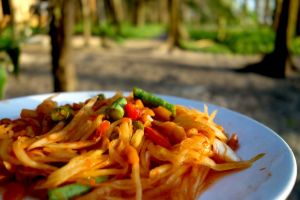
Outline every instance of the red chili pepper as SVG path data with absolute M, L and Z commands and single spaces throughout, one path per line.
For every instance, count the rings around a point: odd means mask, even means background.
M 163 136 L 154 129 L 150 127 L 145 127 L 145 137 L 151 140 L 158 145 L 162 146 L 169 149 L 170 147 L 171 149 L 171 145 L 168 139 Z
M 131 103 L 127 103 L 124 108 L 125 110 L 125 115 L 130 118 L 134 120 L 137 120 L 140 116 L 140 110 L 134 106 L 135 105 Z
M 98 127 L 96 130 L 96 132 L 93 138 L 94 139 L 96 140 L 97 138 L 101 138 L 105 133 L 110 126 L 110 122 L 106 120 L 104 120 Z

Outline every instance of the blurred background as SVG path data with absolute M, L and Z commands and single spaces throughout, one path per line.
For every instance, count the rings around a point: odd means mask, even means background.
M 300 0 L 47 0 L 0 0 L 0 98 L 5 99 L 35 94 L 64 91 L 109 90 L 131 90 L 134 85 L 156 93 L 177 96 L 211 103 L 232 109 L 247 115 L 267 125 L 284 138 L 294 151 L 299 167 L 300 161 L 300 122 Z M 289 199 L 300 199 L 300 182 L 299 177 Z

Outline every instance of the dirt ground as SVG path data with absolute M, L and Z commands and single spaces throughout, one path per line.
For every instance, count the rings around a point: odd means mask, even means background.
M 134 86 L 138 86 L 156 93 L 171 95 L 207 102 L 232 109 L 247 115 L 265 124 L 281 135 L 293 149 L 299 167 L 300 165 L 300 145 L 296 144 L 300 142 L 300 78 L 274 79 L 254 74 L 240 74 L 232 71 L 248 64 L 258 62 L 261 57 L 257 56 L 218 55 L 188 52 L 176 50 L 171 54 L 163 53 L 160 48 L 161 41 L 128 41 L 120 46 L 114 45 L 108 49 L 98 48 L 98 40 L 94 39 L 90 48 L 82 48 L 80 39 L 74 39 L 74 62 L 76 66 L 78 81 L 77 90 L 130 90 Z M 37 37 L 23 46 L 21 61 L 21 76 L 17 79 L 10 77 L 7 89 L 6 98 L 52 92 L 51 71 L 48 40 Z M 300 179 L 298 175 L 296 185 L 289 199 L 300 199 Z M 296 63 L 300 67 L 300 58 L 296 59 Z M 298 166 L 298 174 L 300 171 Z

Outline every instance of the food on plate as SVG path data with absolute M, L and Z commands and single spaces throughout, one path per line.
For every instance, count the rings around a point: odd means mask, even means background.
M 124 96 L 119 92 L 107 99 L 102 93 L 83 102 L 75 102 L 71 104 L 60 105 L 54 100 L 55 96 L 47 98 L 33 110 L 23 108 L 18 119 L 0 119 L 0 179 L 5 189 L 3 199 L 15 199 L 21 196 L 33 196 L 40 199 L 152 199 L 196 199 L 200 194 L 210 171 L 224 171 L 249 168 L 257 159 L 262 158 L 263 154 L 256 155 L 249 160 L 241 160 L 235 151 L 238 147 L 238 137 L 234 133 L 230 138 L 221 126 L 214 122 L 217 111 L 210 113 L 205 105 L 203 112 L 195 109 L 169 103 L 157 96 L 139 88 L 134 88 L 130 95 Z

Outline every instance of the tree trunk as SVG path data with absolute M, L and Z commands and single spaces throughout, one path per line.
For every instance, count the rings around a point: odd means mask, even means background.
M 4 30 L 6 26 L 10 25 L 12 34 L 11 35 L 11 40 L 9 44 L 5 46 L 5 51 L 9 57 L 13 66 L 13 71 L 14 75 L 18 76 L 19 75 L 20 65 L 19 58 L 20 60 L 20 41 L 19 43 L 20 37 L 20 30 L 21 30 L 16 21 L 15 13 L 15 9 L 14 2 L 11 0 L 7 0 L 3 8 L 4 8 L 4 18 L 2 23 L 0 23 L 0 34 L 3 28 L 3 30 Z
M 2 0 L 0 2 L 0 22 L 3 20 L 4 16 L 3 11 Z
M 274 75 L 280 77 L 284 77 L 285 71 L 285 66 L 286 66 L 289 55 L 288 42 L 288 32 L 290 28 L 289 27 L 289 8 L 292 3 L 293 0 L 283 0 L 282 9 L 280 16 L 279 21 L 278 27 L 276 32 L 275 45 L 274 50 L 271 54 L 267 55 L 266 59 L 272 59 L 272 56 L 274 60 L 278 61 L 277 66 L 278 67 L 273 67 L 274 73 Z
M 265 25 L 269 24 L 270 10 L 270 1 L 269 0 L 265 0 L 264 15 L 264 23 Z
M 280 17 L 280 19 L 276 33 L 275 44 L 275 48 L 273 52 L 269 55 L 273 60 L 272 64 L 274 64 L 273 75 L 276 77 L 284 77 L 288 71 L 295 69 L 292 62 L 290 50 L 291 50 L 291 43 L 294 36 L 297 22 L 298 8 L 299 4 L 299 0 L 284 0 L 282 6 L 282 11 Z M 269 57 L 265 59 L 270 59 Z
M 168 3 L 169 21 L 169 27 L 167 43 L 168 50 L 172 50 L 173 48 L 181 46 L 180 45 L 180 5 L 179 7 L 180 0 L 169 0 Z
M 10 21 L 12 32 L 12 39 L 13 41 L 17 41 L 19 38 L 19 32 L 16 21 L 15 16 L 15 10 L 14 5 L 12 0 L 8 0 L 10 11 Z
M 282 1 L 284 0 L 276 0 L 275 10 L 274 11 L 273 24 L 272 26 L 275 31 L 279 28 L 278 27 L 280 16 L 281 11 L 282 7 Z
M 244 0 L 242 6 L 243 15 L 246 16 L 248 15 L 248 0 Z
M 116 29 L 117 34 L 120 34 L 121 32 L 121 22 L 123 17 L 121 1 L 119 0 L 106 0 L 104 1 L 106 12 L 107 10 L 107 16 L 111 22 L 112 22 Z
M 168 37 L 167 40 L 167 50 L 170 51 L 174 49 L 176 47 L 181 47 L 181 41 L 184 40 L 188 39 L 189 35 L 184 24 L 183 23 L 183 17 L 182 12 L 183 14 L 182 7 L 182 1 L 180 0 L 168 0 L 169 23 Z
M 168 1 L 166 0 L 161 0 L 157 1 L 157 9 L 158 19 L 158 23 L 165 24 L 167 24 L 168 18 L 167 12 L 168 8 Z
M 291 41 L 294 35 L 297 19 L 299 0 L 283 0 L 282 7 L 280 15 L 278 27 L 276 33 L 275 43 L 275 47 L 273 53 L 267 54 L 261 62 L 257 64 L 251 65 L 240 71 L 246 72 L 255 72 L 264 75 L 276 78 L 283 78 L 291 71 L 296 69 L 292 62 L 290 53 L 291 45 Z
M 224 41 L 226 38 L 226 28 L 227 22 L 226 18 L 221 16 L 220 18 L 219 16 L 218 24 L 217 37 L 218 41 L 224 42 Z
M 287 34 L 287 46 L 288 50 L 291 50 L 291 46 L 292 40 L 295 35 L 297 24 L 297 20 L 299 8 L 299 0 L 289 0 L 291 1 L 289 7 L 288 15 L 289 15 L 288 21 Z
M 143 0 L 135 0 L 134 3 L 134 14 L 133 18 L 134 17 L 133 21 L 135 26 L 139 27 L 144 26 L 145 20 L 145 4 L 144 6 L 145 1 Z
M 85 46 L 89 46 L 90 42 L 91 32 L 91 17 L 90 13 L 89 0 L 81 0 L 82 8 L 83 24 L 83 30 L 84 40 L 84 44 Z
M 99 11 L 97 5 L 98 7 L 97 2 L 97 0 L 89 0 L 89 4 L 90 18 L 92 22 L 92 24 L 98 24 L 99 17 L 98 14 Z
M 300 4 L 299 2 L 298 11 L 297 23 L 296 28 L 296 36 L 300 36 Z
M 98 18 L 96 23 L 98 27 L 99 26 L 100 26 L 103 21 L 107 20 L 108 16 L 107 18 L 106 8 L 106 4 L 105 1 L 101 0 L 96 0 L 97 9 L 96 7 L 97 12 L 97 16 Z
M 75 75 L 75 70 L 74 66 L 72 62 L 71 45 L 72 33 L 73 35 L 74 19 L 75 10 L 74 8 L 75 4 L 75 0 L 53 0 L 50 25 L 50 31 L 51 43 L 52 47 L 51 51 L 52 59 L 52 69 L 54 89 L 55 92 L 64 91 L 71 91 L 75 89 L 76 78 Z
M 257 22 L 260 22 L 260 1 L 262 0 L 255 0 L 255 11 L 257 19 Z

